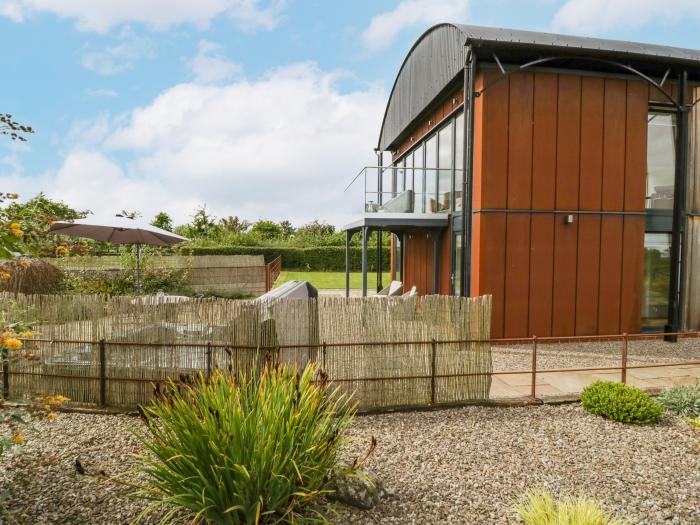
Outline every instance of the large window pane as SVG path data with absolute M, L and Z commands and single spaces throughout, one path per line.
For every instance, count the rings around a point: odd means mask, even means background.
M 406 172 L 405 177 L 405 190 L 412 190 L 414 187 L 414 182 L 413 161 L 413 153 L 407 155 L 405 159 Z
M 450 121 L 447 125 L 440 130 L 438 134 L 438 164 L 439 170 L 437 184 L 438 206 L 437 211 L 445 211 L 450 209 L 452 197 L 452 179 L 453 157 L 453 121 Z
M 396 194 L 402 193 L 405 189 L 405 170 L 403 169 L 405 166 L 405 158 L 398 163 L 399 169 L 397 169 L 396 178 Z
M 646 207 L 650 209 L 672 210 L 673 204 L 675 173 L 675 160 L 676 152 L 675 148 L 676 132 L 676 116 L 672 113 L 650 112 L 648 116 L 647 174 Z
M 425 191 L 426 195 L 425 200 L 425 212 L 430 213 L 438 212 L 437 195 L 437 166 L 437 136 L 433 135 L 425 144 Z
M 671 264 L 670 252 L 671 246 L 671 233 L 646 233 L 644 239 L 644 284 L 642 318 L 642 327 L 663 327 L 667 320 L 668 313 L 669 288 Z
M 423 213 L 425 210 L 425 176 L 423 168 L 424 166 L 424 149 L 422 144 L 414 152 L 413 158 L 414 166 L 414 180 L 415 200 L 414 213 Z
M 455 198 L 454 209 L 459 212 L 462 208 L 462 194 L 464 178 L 463 159 L 465 142 L 464 135 L 464 115 L 462 112 L 455 120 L 455 140 L 454 157 L 455 175 L 454 194 Z

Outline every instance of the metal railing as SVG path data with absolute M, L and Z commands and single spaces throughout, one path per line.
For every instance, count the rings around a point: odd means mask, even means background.
M 282 271 L 282 257 L 278 256 L 271 262 L 266 264 L 265 268 L 266 288 L 266 292 L 271 290 L 274 284 L 279 277 Z
M 364 213 L 386 212 L 403 213 L 446 213 L 453 209 L 461 209 L 462 194 L 461 169 L 388 166 L 364 166 L 343 191 L 347 192 L 351 188 L 361 183 L 363 195 L 363 205 L 361 209 Z

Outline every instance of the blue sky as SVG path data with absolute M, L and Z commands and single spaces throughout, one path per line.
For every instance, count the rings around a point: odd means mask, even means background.
M 0 84 L 0 110 L 37 129 L 26 146 L 0 141 L 0 177 L 3 191 L 18 191 L 26 198 L 41 190 L 76 207 L 92 209 L 97 215 L 109 215 L 123 208 L 140 211 L 147 218 L 162 210 L 185 222 L 197 206 L 205 203 L 216 216 L 285 219 L 301 224 L 315 218 L 339 225 L 360 205 L 356 195 L 343 195 L 343 188 L 360 167 L 373 161 L 372 153 L 389 89 L 411 43 L 432 23 L 447 21 L 598 36 L 700 48 L 700 16 L 693 0 L 607 0 L 354 0 L 345 2 L 309 0 L 0 0 L 0 70 L 5 73 Z

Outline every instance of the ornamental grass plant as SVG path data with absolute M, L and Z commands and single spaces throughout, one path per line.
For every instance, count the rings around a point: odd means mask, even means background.
M 700 417 L 700 380 L 695 385 L 689 386 L 683 386 L 672 388 L 663 392 L 658 398 L 663 407 L 678 416 L 694 419 Z
M 653 399 L 646 393 L 638 388 L 620 383 L 608 381 L 595 381 L 585 388 L 581 394 L 581 399 L 583 406 L 588 412 L 616 421 L 628 424 L 636 424 L 641 425 L 659 422 L 663 414 L 663 408 L 660 403 Z
M 194 515 L 193 522 L 221 525 L 314 522 L 325 521 L 318 505 L 310 506 L 326 493 L 335 476 L 345 474 L 334 469 L 343 432 L 351 423 L 356 406 L 347 398 L 329 387 L 312 365 L 299 372 L 295 366 L 266 367 L 241 377 L 216 371 L 208 381 L 203 375 L 190 386 L 170 384 L 170 393 L 157 399 L 151 407 L 140 410 L 146 429 L 140 436 L 148 451 L 141 459 L 141 469 L 146 481 L 137 493 L 151 502 L 144 515 L 157 510 L 163 512 L 162 523 L 170 523 L 183 509 Z
M 543 491 L 529 492 L 515 508 L 520 518 L 525 525 L 632 525 L 627 521 L 605 510 L 601 504 L 595 500 L 585 497 L 569 497 L 556 501 L 549 492 Z

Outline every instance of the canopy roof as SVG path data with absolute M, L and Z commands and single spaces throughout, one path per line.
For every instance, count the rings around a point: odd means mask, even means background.
M 562 57 L 562 62 L 548 64 L 554 66 L 621 74 L 621 69 L 602 61 L 613 60 L 628 65 L 649 76 L 661 78 L 670 67 L 672 76 L 687 68 L 690 80 L 700 80 L 700 51 L 667 46 L 497 28 L 452 24 L 445 23 L 432 27 L 419 38 L 410 50 L 399 71 L 388 102 L 377 146 L 382 151 L 393 149 L 408 127 L 422 115 L 436 98 L 459 84 L 466 59 L 466 44 L 471 45 L 478 59 L 492 62 L 495 52 L 503 64 L 523 64 L 543 57 Z

